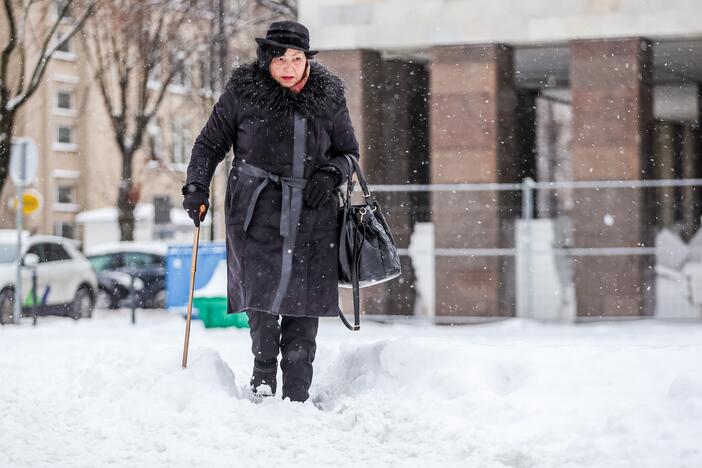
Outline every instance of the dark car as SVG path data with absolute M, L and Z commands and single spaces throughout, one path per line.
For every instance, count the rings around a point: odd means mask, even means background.
M 137 308 L 165 308 L 166 290 L 166 278 L 165 257 L 167 247 L 163 244 L 138 243 L 134 242 L 120 242 L 101 245 L 85 250 L 88 258 L 97 272 L 98 278 L 98 307 L 115 309 L 121 307 L 130 307 L 133 299 Z M 135 296 L 130 295 L 133 289 Z

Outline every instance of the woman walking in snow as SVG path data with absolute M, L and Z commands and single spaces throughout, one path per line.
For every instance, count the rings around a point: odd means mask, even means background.
M 291 21 L 271 23 L 265 38 L 257 38 L 258 48 L 256 62 L 235 68 L 223 93 L 194 144 L 183 191 L 183 205 L 197 226 L 201 220 L 197 211 L 202 204 L 209 208 L 209 185 L 217 165 L 233 146 L 235 159 L 228 177 L 225 205 L 228 275 L 228 313 L 247 312 L 254 358 L 251 388 L 256 396 L 271 396 L 275 394 L 279 350 L 283 375 L 282 397 L 301 402 L 307 400 L 312 379 L 319 317 L 338 316 L 337 198 L 334 190 L 349 177 L 350 169 L 344 153 L 358 158 L 359 150 L 345 100 L 343 81 L 312 59 L 317 52 L 309 48 L 309 31 L 302 24 Z

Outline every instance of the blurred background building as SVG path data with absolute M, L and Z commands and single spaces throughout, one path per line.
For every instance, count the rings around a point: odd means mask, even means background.
M 44 207 L 26 219 L 26 225 L 32 232 L 57 235 L 82 240 L 86 246 L 120 239 L 116 205 L 117 191 L 121 181 L 121 156 L 110 120 L 91 67 L 87 47 L 93 46 L 80 31 L 52 55 L 39 88 L 19 111 L 14 128 L 14 137 L 30 137 L 37 146 L 40 160 L 37 180 L 33 187 L 43 195 Z M 191 28 L 192 46 L 196 51 L 175 76 L 156 115 L 149 124 L 143 144 L 135 156 L 132 182 L 134 186 L 133 196 L 138 199 L 136 240 L 164 239 L 191 241 L 192 223 L 182 210 L 180 189 L 185 180 L 185 172 L 194 140 L 204 124 L 221 89 L 221 75 L 225 80 L 232 67 L 255 56 L 254 37 L 265 33 L 268 23 L 281 15 L 258 2 L 211 0 L 197 3 L 188 22 L 216 37 L 219 11 L 224 11 L 227 19 L 225 28 L 235 33 L 206 44 L 196 40 L 196 31 Z M 44 0 L 29 8 L 27 54 L 25 74 L 30 75 L 32 64 L 37 61 L 42 39 L 56 22 L 65 1 Z M 0 198 L 0 228 L 13 228 L 15 222 L 14 211 L 8 207 L 8 200 L 14 196 L 15 188 L 9 178 Z M 224 231 L 223 211 L 215 195 L 215 219 L 213 232 L 209 219 L 202 239 L 222 239 Z M 86 3 L 76 0 L 58 26 L 51 46 L 76 22 L 76 15 Z M 214 186 L 224 187 L 224 163 L 218 169 Z M 159 91 L 159 82 L 155 79 L 148 82 L 148 93 Z M 11 68 L 20 64 L 10 63 L 10 78 L 17 79 L 18 71 Z M 4 8 L 0 8 L 0 25 L 7 25 Z M 19 18 L 23 10 L 17 1 L 14 14 Z M 0 38 L 6 43 L 6 31 L 1 31 Z
M 346 80 L 349 105 L 361 147 L 363 165 L 385 208 L 404 258 L 402 279 L 362 291 L 364 312 L 385 315 L 426 315 L 450 322 L 461 318 L 515 316 L 567 319 L 608 316 L 643 316 L 702 317 L 701 153 L 702 3 L 696 0 L 576 0 L 570 1 L 378 0 L 210 1 L 210 7 L 193 16 L 194 30 L 219 27 L 223 15 L 237 33 L 202 46 L 177 75 L 135 158 L 133 183 L 138 200 L 136 239 L 190 240 L 191 225 L 180 209 L 180 190 L 194 139 L 205 121 L 219 89 L 202 77 L 219 75 L 254 56 L 254 37 L 263 34 L 270 20 L 293 15 L 310 28 L 313 47 L 322 50 L 317 59 Z M 115 203 L 120 180 L 120 157 L 108 116 L 88 66 L 84 42 L 77 36 L 54 55 L 38 91 L 19 112 L 14 135 L 32 137 L 41 152 L 37 189 L 44 195 L 44 209 L 26 219 L 31 230 L 81 239 L 87 245 L 119 238 Z M 204 238 L 223 239 L 223 211 L 217 194 L 224 192 L 226 165 L 221 164 L 213 186 L 214 223 Z M 14 214 L 6 206 L 15 189 L 9 181 L 0 200 L 1 227 L 14 227 Z M 51 14 L 34 26 L 50 28 Z M 57 37 L 69 26 L 69 18 L 58 26 Z
M 299 20 L 309 27 L 315 46 L 323 50 L 318 59 L 343 76 L 349 87 L 351 109 L 362 144 L 362 161 L 374 184 L 477 184 L 472 191 L 384 192 L 401 247 L 408 248 L 418 223 L 431 222 L 421 244 L 433 251 L 435 296 L 422 305 L 431 314 L 485 316 L 539 315 L 548 318 L 652 315 L 663 291 L 658 278 L 666 265 L 677 271 L 700 256 L 655 255 L 656 240 L 663 231 L 673 236 L 677 248 L 699 245 L 700 187 L 670 185 L 652 188 L 638 182 L 660 179 L 696 179 L 700 177 L 700 88 L 702 81 L 702 5 L 699 1 L 611 0 L 535 1 L 413 0 L 299 0 Z M 367 310 L 408 314 L 418 309 L 413 264 L 418 257 L 405 256 L 405 282 L 366 292 Z M 520 221 L 531 204 L 530 242 L 547 250 L 527 258 L 529 265 L 520 275 Z M 520 183 L 528 177 L 538 184 L 525 201 L 520 188 L 494 184 Z M 684 314 L 677 304 L 664 304 L 671 314 Z

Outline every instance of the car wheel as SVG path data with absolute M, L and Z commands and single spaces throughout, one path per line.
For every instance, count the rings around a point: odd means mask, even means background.
M 76 293 L 70 309 L 70 314 L 69 316 L 75 320 L 85 317 L 86 318 L 91 318 L 94 305 L 92 295 L 90 291 L 87 287 L 80 287 Z
M 100 288 L 98 291 L 95 306 L 95 308 L 100 309 L 119 309 L 119 299 L 115 297 L 117 294 L 112 294 L 108 291 L 104 289 Z
M 9 289 L 5 289 L 0 292 L 0 324 L 4 325 L 4 324 L 12 322 L 11 318 L 14 313 L 14 291 Z
M 160 309 L 164 309 L 166 306 L 166 290 L 164 289 L 160 289 L 162 290 L 157 291 L 154 297 L 153 304 L 154 308 Z

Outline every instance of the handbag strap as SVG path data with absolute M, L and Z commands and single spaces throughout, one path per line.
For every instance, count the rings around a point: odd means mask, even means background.
M 360 330 L 360 283 L 359 279 L 360 257 L 360 253 L 364 237 L 354 230 L 354 250 L 352 258 L 351 271 L 352 290 L 354 310 L 354 325 L 352 326 L 339 308 L 339 316 L 342 322 L 349 330 L 354 331 Z M 349 154 L 344 155 L 349 163 L 350 169 L 347 185 L 346 196 L 344 203 L 344 213 L 343 213 L 340 245 L 346 245 L 347 230 L 345 228 L 347 219 L 351 211 L 351 196 L 353 189 L 353 184 L 352 179 L 355 171 L 361 187 L 367 204 L 371 195 L 368 189 L 367 184 L 357 160 Z
M 360 330 L 360 287 L 359 280 L 360 258 L 360 254 L 363 240 L 363 236 L 356 230 L 354 233 L 354 244 L 353 261 L 351 265 L 351 272 L 354 312 L 354 325 L 352 326 L 348 321 L 342 311 L 339 308 L 339 316 L 344 325 L 351 331 L 356 331 Z M 343 229 L 344 233 L 347 230 Z

